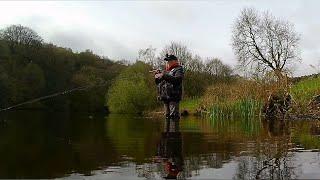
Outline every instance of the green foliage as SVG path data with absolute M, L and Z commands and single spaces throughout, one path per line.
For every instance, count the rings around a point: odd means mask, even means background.
M 232 81 L 232 79 L 229 75 L 229 77 L 215 76 L 205 72 L 196 72 L 188 71 L 185 73 L 185 77 L 183 82 L 184 92 L 185 97 L 191 97 L 200 96 L 204 95 L 205 92 L 208 87 L 212 85 L 217 84 L 221 82 L 228 82 Z
M 194 113 L 199 106 L 200 104 L 200 98 L 196 97 L 192 97 L 194 98 L 189 98 L 183 99 L 180 103 L 180 109 L 184 110 L 185 109 L 189 111 Z
M 243 100 L 239 100 L 232 102 L 227 102 L 223 103 L 215 104 L 209 109 L 209 115 L 210 117 L 213 121 L 219 119 L 232 119 L 239 118 L 248 120 L 249 119 L 254 119 L 260 113 L 262 105 L 262 103 L 256 100 L 250 99 L 241 99 Z
M 320 77 L 313 77 L 309 78 L 302 80 L 294 85 L 293 86 L 291 89 L 291 93 L 293 97 L 293 98 L 297 104 L 297 108 L 301 109 L 305 109 L 312 98 L 313 96 L 318 95 L 320 94 Z
M 108 59 L 100 57 L 87 50 L 85 52 L 75 53 L 70 49 L 58 47 L 52 44 L 43 43 L 42 38 L 35 32 L 31 29 L 19 25 L 15 25 L 4 29 L 2 32 L 10 32 L 5 34 L 0 34 L 0 107 L 3 108 L 36 98 L 71 89 L 78 87 L 93 86 L 98 86 L 83 92 L 78 92 L 68 95 L 56 97 L 47 101 L 42 101 L 40 106 L 34 106 L 57 110 L 99 111 L 105 109 L 104 101 L 105 93 L 113 80 L 125 66 L 123 64 L 114 62 Z M 20 28 L 26 34 L 17 34 Z M 33 103 L 32 105 L 27 108 L 33 108 Z M 103 87 L 101 84 L 105 84 Z
M 269 89 L 264 85 L 262 85 L 254 81 L 250 81 L 238 79 L 238 80 L 232 83 L 224 83 L 218 84 L 208 87 L 204 95 L 201 100 L 201 106 L 208 110 L 210 115 L 211 119 L 232 119 L 240 117 L 243 119 L 249 119 L 259 115 L 262 105 L 263 100 L 267 93 L 265 92 Z
M 7 43 L 0 43 L 0 61 L 4 59 L 8 59 L 10 56 L 10 51 L 9 47 Z
M 7 105 L 8 99 L 10 95 L 9 83 L 9 79 L 8 75 L 4 72 L 4 70 L 0 68 L 0 108 L 2 108 Z
M 301 121 L 294 125 L 297 127 L 293 128 L 292 133 L 293 141 L 297 144 L 301 145 L 303 148 L 308 149 L 316 149 L 320 148 L 320 141 L 317 135 L 316 137 L 313 131 L 319 128 L 319 122 L 317 121 Z
M 23 97 L 34 98 L 36 94 L 37 95 L 41 94 L 45 86 L 45 79 L 43 71 L 37 64 L 30 63 L 22 69 L 21 75 L 19 80 L 21 93 L 22 94 L 25 96 Z
M 212 79 L 210 75 L 205 73 L 195 72 L 190 71 L 186 71 L 185 74 L 183 84 L 184 95 L 187 97 L 199 96 L 203 95 L 204 92 L 206 87 L 208 86 L 208 84 L 212 83 Z
M 148 71 L 151 69 L 151 66 L 139 61 L 133 65 L 124 70 L 118 77 L 112 85 L 107 95 L 107 103 L 109 107 L 111 112 L 118 113 L 140 113 L 153 107 L 156 105 L 156 89 L 151 87 L 155 87 L 153 78 Z
M 160 127 L 161 125 L 160 121 L 149 121 L 142 118 L 138 118 L 134 115 L 128 114 L 124 115 L 114 114 L 110 114 L 107 118 L 106 132 L 108 137 L 117 148 L 116 148 L 119 154 L 125 154 L 131 157 L 135 157 L 137 161 L 145 161 L 145 155 L 148 154 L 153 155 L 152 153 L 156 151 L 156 146 L 151 146 L 153 150 L 148 150 L 148 147 L 150 147 L 150 143 L 154 139 L 158 138 L 158 132 L 154 129 Z M 140 129 L 142 124 L 145 128 L 142 130 Z M 130 149 L 136 149 L 133 151 L 127 151 Z M 133 142 L 132 139 L 137 139 Z

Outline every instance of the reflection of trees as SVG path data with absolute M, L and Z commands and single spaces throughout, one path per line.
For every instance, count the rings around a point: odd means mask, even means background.
M 290 163 L 292 158 L 288 151 L 291 146 L 291 140 L 290 135 L 288 132 L 288 128 L 285 123 L 285 121 L 274 120 L 270 120 L 263 123 L 265 129 L 268 131 L 269 137 L 262 141 L 255 144 L 256 147 L 254 147 L 253 156 L 243 156 L 239 157 L 239 162 L 237 172 L 234 178 L 237 179 L 291 179 L 293 176 L 293 168 Z
M 106 134 L 110 139 L 113 143 L 117 150 L 117 154 L 124 154 L 135 159 L 136 162 L 140 163 L 145 161 L 145 157 L 151 157 L 156 148 L 153 146 L 153 142 L 159 137 L 159 130 L 155 127 L 159 127 L 159 122 L 152 121 L 146 120 L 142 118 L 135 118 L 131 115 L 123 115 L 109 114 L 106 124 Z
M 104 121 L 103 117 L 91 119 L 84 115 L 64 113 L 50 113 L 31 111 L 33 112 L 10 112 L 7 116 L 7 126 L 1 130 L 0 135 L 0 178 L 48 178 L 61 177 L 67 174 L 75 171 L 82 174 L 90 174 L 93 169 L 110 164 L 118 160 L 112 144 L 104 139 L 105 136 Z M 115 156 L 106 156 L 111 153 Z
M 235 179 L 292 179 L 293 173 L 293 168 L 290 164 L 291 158 L 288 154 L 287 152 L 281 152 L 281 150 L 277 150 L 274 152 L 269 153 L 271 154 L 259 154 L 259 155 L 255 157 L 249 156 L 243 156 L 239 157 L 239 162 L 237 172 L 235 176 Z M 273 148 L 275 147 L 270 147 Z

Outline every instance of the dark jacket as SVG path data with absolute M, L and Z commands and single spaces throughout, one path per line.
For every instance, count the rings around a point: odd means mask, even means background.
M 184 75 L 184 71 L 182 66 L 180 66 L 173 68 L 171 71 L 167 72 L 165 72 L 161 78 L 156 78 L 155 81 L 157 85 L 158 91 L 158 99 L 165 102 L 174 101 L 176 102 L 181 100 L 182 96 L 182 82 Z

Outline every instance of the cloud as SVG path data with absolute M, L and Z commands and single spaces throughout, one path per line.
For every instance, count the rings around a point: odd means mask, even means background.
M 297 73 L 308 73 L 312 71 L 306 71 L 310 64 L 316 64 L 320 56 L 320 36 L 318 36 L 320 25 L 318 18 L 320 14 L 318 10 L 320 1 L 304 1 L 300 0 L 286 1 L 271 0 L 266 2 L 241 0 L 237 1 L 228 1 L 216 0 L 212 1 L 191 2 L 171 1 L 163 2 L 159 1 L 149 2 L 142 1 L 126 2 L 122 1 L 118 2 L 100 2 L 69 1 L 63 2 L 0 2 L 0 28 L 12 24 L 21 24 L 30 27 L 39 33 L 46 41 L 78 51 L 89 49 L 100 55 L 107 56 L 113 59 L 122 59 L 135 60 L 138 50 L 152 45 L 160 51 L 164 46 L 172 41 L 178 41 L 184 43 L 196 54 L 206 57 L 218 57 L 228 64 L 235 65 L 236 61 L 230 43 L 232 25 L 243 7 L 253 7 L 261 11 L 268 11 L 278 17 L 286 19 L 295 24 L 297 32 L 301 34 L 301 49 L 303 62 L 298 67 Z
M 71 47 L 73 50 L 78 52 L 87 50 L 88 49 L 92 50 L 95 53 L 102 56 L 107 56 L 113 59 L 123 59 L 132 60 L 137 54 L 128 48 L 122 43 L 109 36 L 105 35 L 97 34 L 92 34 L 89 32 L 85 32 L 73 30 L 69 31 L 58 31 L 54 32 L 51 36 L 47 38 L 50 43 L 56 44 L 63 47 Z

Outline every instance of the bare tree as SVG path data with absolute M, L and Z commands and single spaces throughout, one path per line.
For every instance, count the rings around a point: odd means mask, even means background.
M 1 39 L 6 41 L 9 42 L 10 48 L 14 48 L 17 45 L 37 46 L 41 45 L 43 41 L 43 39 L 33 30 L 31 28 L 20 25 L 12 25 L 6 28 L 1 31 L 0 36 Z
M 201 57 L 199 55 L 195 55 L 195 56 L 190 59 L 190 60 L 186 62 L 184 67 L 189 70 L 195 72 L 203 72 L 204 70 L 204 64 Z
M 291 23 L 276 18 L 268 13 L 259 14 L 256 10 L 249 8 L 244 8 L 236 21 L 233 28 L 232 45 L 235 53 L 241 66 L 246 68 L 250 67 L 260 72 L 267 71 L 273 71 L 279 81 L 283 78 L 283 72 L 290 69 L 288 65 L 300 60 L 298 48 L 299 39 L 299 35 L 295 32 L 294 27 Z
M 159 68 L 163 63 L 164 62 L 161 62 L 160 58 L 156 57 L 156 48 L 152 48 L 152 46 L 147 47 L 149 48 L 144 49 L 140 49 L 138 53 L 138 60 L 139 60 L 151 65 L 151 66 L 155 68 Z
M 223 77 L 230 76 L 232 73 L 232 68 L 229 66 L 223 63 L 220 59 L 216 58 L 207 58 L 205 65 L 205 71 L 212 75 Z
M 187 64 L 192 58 L 192 54 L 188 48 L 184 45 L 181 43 L 175 42 L 171 42 L 169 45 L 165 46 L 163 50 L 162 50 L 160 54 L 160 58 L 162 59 L 164 58 L 166 54 L 172 54 L 176 56 L 183 65 L 187 65 Z

